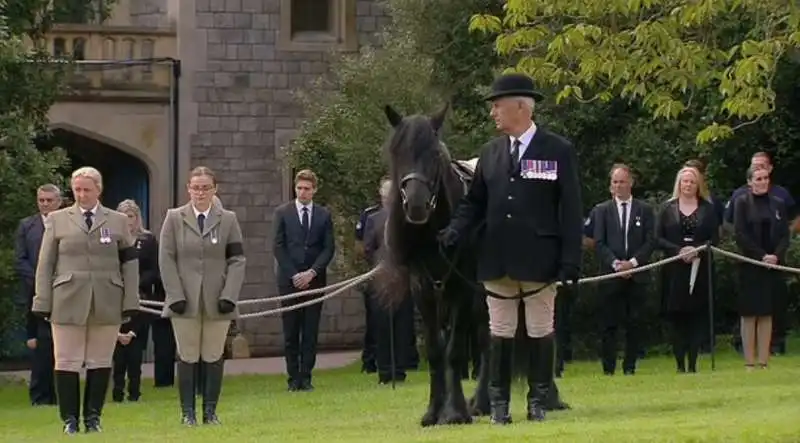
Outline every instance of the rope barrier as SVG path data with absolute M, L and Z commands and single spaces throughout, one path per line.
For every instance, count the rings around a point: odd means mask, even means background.
M 306 290 L 282 296 L 243 300 L 237 304 L 243 306 L 269 302 L 278 302 L 316 294 L 327 293 L 323 296 L 294 305 L 277 308 L 265 311 L 240 314 L 238 318 L 249 318 L 270 316 L 316 304 L 343 294 L 349 289 L 356 286 L 369 279 L 376 273 L 380 267 L 376 267 L 366 273 L 320 288 Z M 651 270 L 696 254 L 709 248 L 709 245 L 701 245 L 683 253 L 648 264 L 623 271 L 619 271 L 596 276 L 582 278 L 578 280 L 578 284 L 595 283 Z M 800 269 L 781 265 L 775 265 L 754 259 L 710 245 L 711 250 L 729 258 L 778 271 L 800 274 Z M 159 310 L 153 309 L 147 306 L 164 307 L 164 302 L 148 300 L 140 300 L 140 311 L 158 315 L 163 313 Z M 562 282 L 556 282 L 555 286 L 561 286 Z

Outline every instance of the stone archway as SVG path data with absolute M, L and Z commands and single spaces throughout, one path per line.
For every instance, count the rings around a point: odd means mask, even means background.
M 152 221 L 152 169 L 147 160 L 138 155 L 136 150 L 116 141 L 84 129 L 67 124 L 56 124 L 51 126 L 51 134 L 36 144 L 42 149 L 58 146 L 66 151 L 70 160 L 69 170 L 63 172 L 66 174 L 82 166 L 91 166 L 97 168 L 103 176 L 104 187 L 102 201 L 104 205 L 113 209 L 124 199 L 134 199 L 141 208 L 145 226 L 149 226 Z M 70 191 L 65 189 L 66 197 L 71 198 Z

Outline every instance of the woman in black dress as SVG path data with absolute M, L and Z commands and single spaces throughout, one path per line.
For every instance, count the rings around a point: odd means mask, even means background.
M 785 204 L 780 198 L 769 195 L 770 178 L 768 170 L 758 167 L 750 167 L 747 172 L 747 179 L 750 191 L 739 196 L 735 202 L 734 223 L 736 243 L 742 254 L 752 259 L 771 264 L 783 263 L 789 246 L 790 234 Z M 770 345 L 772 330 L 773 298 L 782 291 L 786 291 L 784 277 L 781 272 L 752 264 L 740 262 L 738 310 L 741 317 L 741 335 L 746 368 L 750 370 L 754 369 L 756 354 L 760 368 L 766 368 L 770 354 Z
M 122 325 L 119 332 L 113 358 L 113 380 L 112 399 L 116 402 L 123 402 L 124 396 L 126 374 L 128 379 L 128 401 L 138 401 L 141 395 L 141 371 L 143 355 L 147 345 L 148 337 L 148 329 L 151 319 L 149 314 L 145 315 L 139 314 L 129 322 Z M 139 270 L 139 291 L 141 299 L 152 300 L 155 286 L 161 280 L 158 265 L 158 248 L 157 241 L 154 235 L 143 227 L 141 211 L 135 200 L 123 200 L 116 209 L 128 217 L 128 225 L 131 235 L 136 237 L 134 245 L 137 251 Z
M 702 250 L 661 267 L 662 291 L 662 308 L 672 326 L 673 331 L 672 344 L 678 372 L 686 372 L 688 355 L 688 372 L 697 372 L 696 363 L 708 312 L 708 284 L 707 251 Z M 708 200 L 708 190 L 702 176 L 696 168 L 684 167 L 677 174 L 672 197 L 658 215 L 656 233 L 658 248 L 664 251 L 666 257 L 672 257 L 692 250 L 710 241 L 713 245 L 718 243 L 718 222 L 713 206 Z M 690 288 L 689 282 L 692 264 L 696 259 L 700 262 L 694 286 Z

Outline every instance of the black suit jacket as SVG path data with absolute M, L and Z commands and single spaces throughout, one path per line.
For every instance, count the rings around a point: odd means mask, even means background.
M 485 220 L 485 228 L 479 246 L 477 279 L 484 281 L 501 278 L 506 275 L 515 280 L 545 282 L 555 280 L 564 265 L 580 267 L 583 223 L 581 196 L 578 174 L 579 166 L 574 148 L 568 140 L 539 126 L 522 158 L 520 171 L 510 172 L 510 140 L 508 136 L 497 137 L 483 147 L 469 191 L 457 208 L 451 226 L 462 236 Z M 540 168 L 545 162 L 558 173 L 551 177 L 523 178 L 521 171 L 526 168 Z
M 44 230 L 44 226 L 41 214 L 37 213 L 21 220 L 17 229 L 15 247 L 15 269 L 21 285 L 20 304 L 24 304 L 26 308 L 26 329 L 28 338 L 37 338 L 39 330 L 39 320 L 30 311 L 35 290 L 35 271 L 37 266 Z
M 594 215 L 594 229 L 593 236 L 598 257 L 601 263 L 601 272 L 605 274 L 613 272 L 612 264 L 614 260 L 628 260 L 635 258 L 639 267 L 648 264 L 655 246 L 655 217 L 653 209 L 646 202 L 633 198 L 629 209 L 628 226 L 628 248 L 626 252 L 625 245 L 624 230 L 621 224 L 616 200 L 612 199 L 597 206 Z M 649 271 L 634 274 L 633 279 L 637 281 L 646 281 L 649 277 Z
M 293 288 L 292 277 L 299 272 L 313 269 L 316 273 L 316 277 L 312 281 L 312 285 L 324 285 L 327 279 L 326 270 L 334 255 L 335 247 L 333 227 L 331 215 L 328 209 L 316 203 L 312 205 L 310 225 L 308 236 L 303 231 L 300 218 L 297 211 L 295 199 L 278 207 L 274 213 L 273 224 L 274 230 L 273 250 L 277 263 L 277 276 L 279 288 L 289 289 Z

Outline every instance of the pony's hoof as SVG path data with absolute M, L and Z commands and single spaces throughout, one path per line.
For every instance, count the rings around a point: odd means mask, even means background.
M 434 411 L 427 411 L 423 416 L 420 423 L 422 427 L 427 427 L 432 426 L 437 424 L 437 413 Z
M 451 425 L 472 424 L 472 417 L 467 411 L 445 410 L 441 415 L 439 419 L 439 424 L 446 425 Z
M 488 416 L 490 413 L 490 403 L 488 399 L 480 400 L 476 397 L 474 397 L 469 400 L 468 408 L 471 416 L 475 417 Z

